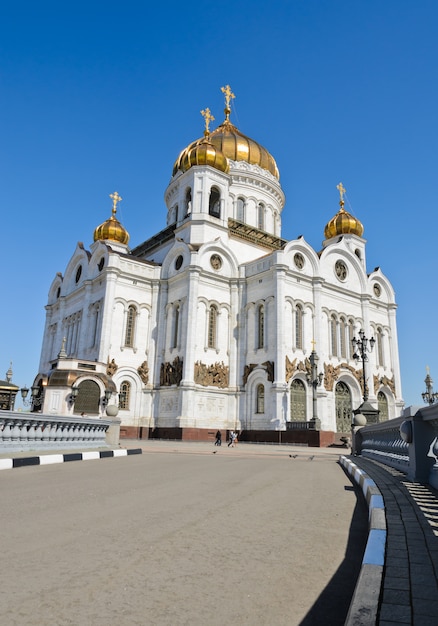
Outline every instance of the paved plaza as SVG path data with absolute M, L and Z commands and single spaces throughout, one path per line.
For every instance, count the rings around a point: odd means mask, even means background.
M 2 499 L 1 549 L 3 569 L 0 623 L 14 626 L 51 624 L 60 625 L 215 625 L 224 624 L 277 625 L 343 624 L 359 571 L 367 533 L 367 508 L 338 463 L 339 450 L 241 444 L 235 448 L 215 447 L 210 443 L 148 441 L 131 443 L 144 449 L 142 455 L 12 469 L 0 472 Z

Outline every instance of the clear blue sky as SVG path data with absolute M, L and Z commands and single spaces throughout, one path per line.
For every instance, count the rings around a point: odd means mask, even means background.
M 30 386 L 38 370 L 48 290 L 56 272 L 63 272 L 79 240 L 89 247 L 95 227 L 109 217 L 112 206 L 108 194 L 116 190 L 124 197 L 117 215 L 131 235 L 130 245 L 135 246 L 165 227 L 166 210 L 163 197 L 178 152 L 204 131 L 200 110 L 209 106 L 216 119 L 211 128 L 223 121 L 223 98 L 219 87 L 230 83 L 235 96 L 232 120 L 240 130 L 265 146 L 276 158 L 286 196 L 282 236 L 289 239 L 302 235 L 318 251 L 321 247 L 325 223 L 338 211 L 337 184 L 342 181 L 347 190 L 347 209 L 362 221 L 366 231 L 368 272 L 379 266 L 395 287 L 403 393 L 407 405 L 420 404 L 427 364 L 438 385 L 438 369 L 435 276 L 437 266 L 438 4 L 435 0 L 293 0 L 262 2 L 255 0 L 231 3 L 169 2 L 19 2 L 2 3 L 0 10 L 0 154 L 2 241 L 1 250 L 2 273 L 0 379 L 13 361 L 13 383 Z

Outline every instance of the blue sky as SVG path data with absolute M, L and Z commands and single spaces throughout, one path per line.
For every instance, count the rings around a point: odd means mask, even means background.
M 2 279 L 0 379 L 13 361 L 14 383 L 30 386 L 38 369 L 48 290 L 56 272 L 63 272 L 79 240 L 89 247 L 95 227 L 109 217 L 112 205 L 108 195 L 116 189 L 123 198 L 117 215 L 131 235 L 130 246 L 138 244 L 165 227 L 166 211 L 163 196 L 179 151 L 204 131 L 200 110 L 209 107 L 216 119 L 211 128 L 223 122 L 223 97 L 219 87 L 230 83 L 234 93 L 232 120 L 240 130 L 265 146 L 276 157 L 286 198 L 282 234 L 287 240 L 302 235 L 318 251 L 321 247 L 325 223 L 338 211 L 337 184 L 342 181 L 347 190 L 346 208 L 364 223 L 368 272 L 379 266 L 395 287 L 403 393 L 407 405 L 420 405 L 427 365 L 438 383 L 437 325 L 435 312 L 438 296 L 435 291 L 437 215 L 438 5 L 435 0 L 299 0 L 260 2 L 256 0 L 231 3 L 165 2 L 19 2 L 0 5 L 0 154 L 2 241 L 1 251 Z

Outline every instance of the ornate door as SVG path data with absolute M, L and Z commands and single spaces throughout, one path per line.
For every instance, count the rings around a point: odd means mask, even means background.
M 336 431 L 342 433 L 351 433 L 352 413 L 352 404 L 350 391 L 346 384 L 342 382 L 337 382 L 335 390 L 336 422 Z
M 291 382 L 290 401 L 290 421 L 306 421 L 306 391 L 303 383 L 300 379 L 296 379 Z

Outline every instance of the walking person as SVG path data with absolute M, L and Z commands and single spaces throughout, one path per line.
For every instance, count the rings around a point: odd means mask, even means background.
M 228 448 L 229 447 L 234 447 L 234 443 L 236 436 L 237 435 L 233 432 L 235 431 L 230 431 L 229 438 Z
M 219 429 L 216 433 L 216 437 L 215 444 L 213 445 L 217 446 L 221 446 L 221 443 L 222 435 L 220 430 Z

